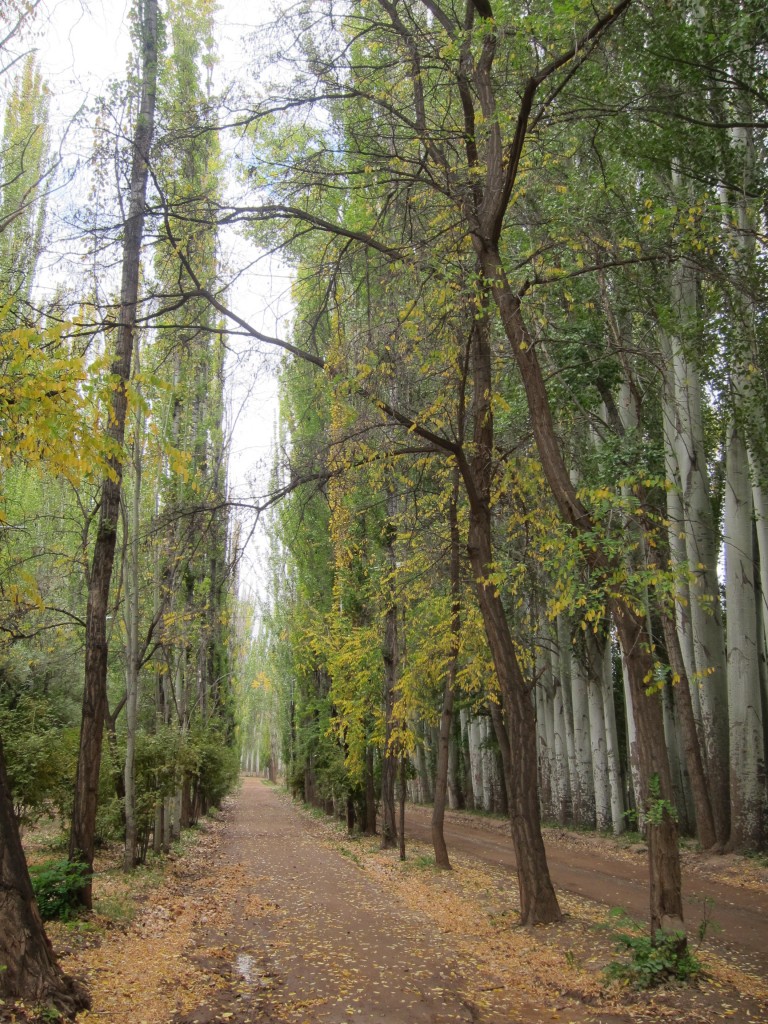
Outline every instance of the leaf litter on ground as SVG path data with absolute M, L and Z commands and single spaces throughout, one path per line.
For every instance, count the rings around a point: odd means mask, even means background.
M 95 905 L 105 910 L 73 925 L 54 924 L 49 932 L 65 971 L 82 977 L 91 989 L 94 1008 L 77 1019 L 105 1024 L 243 1024 L 272 1021 L 310 1022 L 328 998 L 321 990 L 286 991 L 277 964 L 290 965 L 291 958 L 314 957 L 319 971 L 337 987 L 340 1005 L 351 1018 L 363 991 L 355 964 L 347 957 L 336 957 L 330 943 L 320 948 L 302 948 L 302 936 L 276 900 L 260 893 L 258 876 L 252 877 L 253 891 L 243 892 L 241 864 L 229 864 L 219 856 L 222 845 L 231 841 L 231 805 L 220 818 L 204 821 L 178 855 L 128 877 L 118 870 L 119 848 L 101 853 L 94 884 Z M 710 1024 L 725 1019 L 768 1024 L 768 985 L 733 960 L 701 949 L 706 975 L 694 986 L 669 985 L 648 994 L 605 983 L 604 968 L 615 954 L 603 908 L 591 901 L 560 893 L 564 924 L 530 929 L 519 927 L 517 896 L 508 873 L 463 855 L 452 857 L 453 872 L 438 871 L 427 845 L 409 841 L 407 861 L 401 863 L 395 850 L 382 851 L 376 837 L 349 837 L 340 822 L 306 816 L 312 839 L 342 854 L 395 900 L 419 915 L 462 969 L 454 980 L 477 1021 L 553 1020 L 568 1024 L 641 1024 L 674 1020 L 678 1024 Z M 243 951 L 242 936 L 227 935 L 233 907 L 252 921 L 268 917 L 276 926 L 274 944 L 258 955 Z M 34 1021 L 33 1011 L 20 1005 L 0 1007 L 0 1021 Z M 750 883 L 759 884 L 760 865 L 747 869 Z

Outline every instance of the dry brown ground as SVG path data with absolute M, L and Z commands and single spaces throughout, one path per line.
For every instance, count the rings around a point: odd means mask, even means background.
M 375 840 L 348 838 L 338 824 L 297 810 L 283 794 L 249 778 L 218 820 L 206 822 L 183 852 L 169 861 L 164 874 L 143 871 L 129 885 L 119 872 L 105 867 L 96 879 L 97 906 L 106 913 L 76 927 L 57 926 L 51 930 L 65 969 L 88 980 L 94 1008 L 77 1020 L 107 1024 L 333 1024 L 358 1019 L 369 1024 L 448 1024 L 451 1020 L 490 1024 L 557 1021 L 567 1024 L 609 1024 L 674 1021 L 678 1024 L 712 1024 L 723 1019 L 768 1024 L 768 983 L 732 960 L 701 950 L 708 975 L 695 986 L 668 986 L 649 995 L 605 985 L 602 970 L 613 954 L 603 908 L 582 897 L 560 894 L 568 918 L 563 926 L 526 930 L 516 926 L 516 899 L 507 870 L 458 853 L 451 873 L 435 871 L 428 846 L 409 842 L 407 861 L 401 865 L 395 852 L 381 852 Z M 760 870 L 741 866 L 761 893 Z M 14 1020 L 8 1006 L 0 1020 Z M 35 1019 L 19 1011 L 18 1021 Z

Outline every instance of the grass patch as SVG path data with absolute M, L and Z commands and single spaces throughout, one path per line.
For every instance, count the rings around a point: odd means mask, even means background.
M 404 863 L 402 868 L 420 871 L 437 871 L 437 865 L 433 854 L 416 854 L 418 855 L 408 857 Z
M 359 867 L 363 866 L 362 860 L 358 853 L 344 845 L 339 844 L 334 847 L 341 855 L 349 859 Z
M 136 908 L 131 892 L 104 896 L 94 900 L 93 905 L 94 912 L 100 917 L 106 918 L 112 925 L 127 925 L 135 918 Z

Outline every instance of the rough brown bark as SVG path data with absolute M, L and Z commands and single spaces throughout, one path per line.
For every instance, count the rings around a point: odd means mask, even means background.
M 492 563 L 490 544 L 490 517 L 471 513 L 469 549 L 473 572 L 478 580 L 477 591 L 486 633 L 500 685 L 504 704 L 510 745 L 511 767 L 509 782 L 509 811 L 520 892 L 521 922 L 526 925 L 559 921 L 561 914 L 549 874 L 542 835 L 538 793 L 538 776 L 535 717 L 530 688 L 520 668 L 502 603 L 493 586 L 484 583 Z
M 650 889 L 650 926 L 652 936 L 659 930 L 684 931 L 682 893 L 677 821 L 670 812 L 673 807 L 674 796 L 664 736 L 661 701 L 658 693 L 647 693 L 649 683 L 653 678 L 653 661 L 650 642 L 642 618 L 622 601 L 614 598 L 610 606 L 627 670 L 637 733 L 637 747 L 642 791 L 640 796 L 647 809 Z M 651 793 L 654 781 L 658 789 L 658 798 Z
M 394 728 L 394 709 L 399 657 L 398 610 L 394 593 L 389 593 L 385 616 L 385 631 L 382 651 L 384 667 L 384 691 L 385 737 L 382 768 L 382 823 L 381 846 L 385 848 L 396 846 L 398 834 L 395 791 L 399 753 L 394 749 L 391 741 Z M 394 522 L 397 498 L 391 483 L 388 487 L 387 501 L 388 521 L 386 528 L 386 540 L 387 562 L 391 577 L 395 577 L 396 561 L 394 546 Z
M 110 470 L 102 480 L 100 513 L 89 581 L 86 620 L 85 677 L 79 752 L 69 850 L 70 859 L 84 862 L 91 869 L 93 862 L 104 720 L 107 712 L 107 615 L 116 541 L 122 479 L 122 459 L 115 453 L 110 460 Z M 153 135 L 157 69 L 157 0 L 144 0 L 142 32 L 142 88 L 140 106 L 134 134 L 129 200 L 124 232 L 120 307 L 115 356 L 111 370 L 116 380 L 107 432 L 118 453 L 124 442 L 127 405 L 127 385 L 131 369 L 148 174 L 148 157 Z M 91 907 L 90 882 L 81 893 L 82 904 Z
M 491 506 L 490 502 L 493 459 L 493 417 L 490 399 L 492 392 L 489 323 L 486 317 L 477 317 L 472 328 L 473 406 L 472 410 L 474 451 L 470 462 L 460 457 L 459 464 L 469 499 L 470 511 L 468 551 L 485 630 L 500 687 L 508 731 L 510 764 L 508 784 L 510 824 L 517 865 L 522 923 L 527 925 L 560 921 L 561 914 L 549 873 L 541 830 L 538 787 L 535 716 L 530 687 L 521 670 L 501 598 L 495 586 L 487 581 L 493 565 Z
M 87 990 L 75 979 L 63 973 L 57 963 L 35 901 L 13 807 L 11 791 L 5 765 L 2 741 L 0 737 L 0 965 L 0 995 L 4 998 L 19 998 L 29 1002 L 52 1003 L 60 1013 L 73 1018 L 78 1011 L 91 1007 Z
M 455 685 L 459 650 L 460 608 L 460 540 L 458 520 L 458 501 L 459 475 L 457 469 L 454 473 L 449 513 L 451 605 L 451 648 L 448 668 L 445 679 L 439 731 L 431 832 L 436 865 L 444 869 L 451 869 L 450 861 L 444 834 L 444 821 L 448 782 L 449 753 L 455 695 Z

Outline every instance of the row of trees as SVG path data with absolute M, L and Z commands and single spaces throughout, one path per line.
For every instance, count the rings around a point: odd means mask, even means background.
M 69 859 L 85 866 L 81 901 L 90 908 L 93 861 L 98 838 L 122 838 L 126 871 L 143 861 L 151 844 L 159 852 L 227 792 L 237 777 L 235 668 L 236 640 L 231 626 L 237 557 L 228 517 L 225 421 L 225 330 L 209 303 L 184 300 L 177 251 L 183 248 L 189 275 L 208 286 L 219 279 L 219 236 L 206 211 L 221 192 L 223 166 L 215 120 L 211 120 L 212 16 L 210 8 L 142 0 L 134 13 L 135 54 L 126 83 L 117 83 L 87 116 L 94 122 L 88 179 L 52 153 L 48 90 L 33 55 L 14 60 L 30 12 L 24 9 L 4 43 L 7 94 L 0 160 L 0 332 L 0 424 L 3 437 L 0 560 L 0 728 L 1 993 L 51 1001 L 69 1014 L 88 1003 L 83 988 L 60 974 L 34 904 L 18 827 L 55 812 L 69 831 Z M 77 275 L 36 286 L 36 264 L 50 263 L 64 233 L 80 259 Z M 68 129 L 81 142 L 86 118 Z
M 436 857 L 446 865 L 440 818 L 447 791 L 458 801 L 467 760 L 482 782 L 483 749 L 496 755 L 505 782 L 496 800 L 510 811 L 525 923 L 559 918 L 541 841 L 540 816 L 621 830 L 630 810 L 649 833 L 652 931 L 682 927 L 677 829 L 695 830 L 704 848 L 758 849 L 766 845 L 766 472 L 765 225 L 766 33 L 763 13 L 748 3 L 641 7 L 627 0 L 603 11 L 575 5 L 377 0 L 371 3 L 304 5 L 280 26 L 278 47 L 260 58 L 274 78 L 248 110 L 246 173 L 261 199 L 224 210 L 295 266 L 295 315 L 282 377 L 283 431 L 277 449 L 276 487 L 303 484 L 275 515 L 275 589 L 261 641 L 266 675 L 283 693 L 284 755 L 293 786 L 308 798 L 350 806 L 368 830 L 381 793 L 383 842 L 395 839 L 394 785 L 399 764 L 410 759 L 433 793 Z
M 630 0 L 602 9 L 573 0 L 522 5 L 502 0 L 303 0 L 252 42 L 254 78 L 219 104 L 212 93 L 212 10 L 143 0 L 136 10 L 133 72 L 98 108 L 88 198 L 66 213 L 68 236 L 87 238 L 75 288 L 59 285 L 45 308 L 33 285 L 36 253 L 52 251 L 43 198 L 58 172 L 46 149 L 45 86 L 29 61 L 7 106 L 2 159 L 2 436 L 9 439 L 2 479 L 3 724 L 45 720 L 55 738 L 81 722 L 69 856 L 92 866 L 100 793 L 115 793 L 128 868 L 151 841 L 161 846 L 227 784 L 235 731 L 234 629 L 249 629 L 250 611 L 231 607 L 237 544 L 228 535 L 224 393 L 226 329 L 283 349 L 282 418 L 269 491 L 272 595 L 243 670 L 260 683 L 241 695 L 248 767 L 277 769 L 276 716 L 290 785 L 392 843 L 402 836 L 395 800 L 398 782 L 433 798 L 436 861 L 449 866 L 441 825 L 446 802 L 506 807 L 511 820 L 525 924 L 560 918 L 541 839 L 541 816 L 621 829 L 627 809 L 639 817 L 649 837 L 651 931 L 682 929 L 678 828 L 694 829 L 707 849 L 766 845 L 767 600 L 765 237 L 766 30 L 761 6 L 745 2 L 642 6 Z M 257 252 L 278 252 L 295 273 L 290 336 L 266 336 L 230 298 L 218 239 L 236 224 Z M 8 783 L 0 863 L 16 864 L 18 918 L 0 958 L 15 966 L 31 905 Z M 69 1010 L 78 1002 L 41 955 L 38 969 L 0 973 L 3 992 L 51 993 Z M 80 655 L 86 664 L 83 707 L 71 670 Z M 238 174 L 224 179 L 225 151 L 239 158 Z

